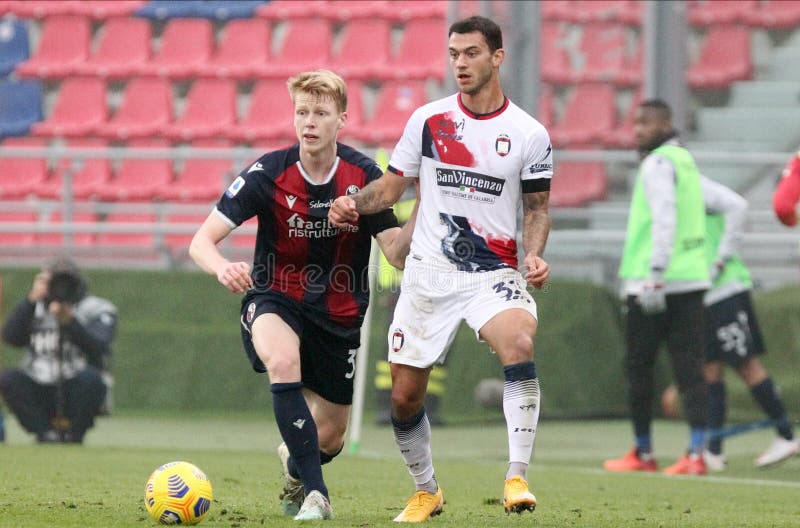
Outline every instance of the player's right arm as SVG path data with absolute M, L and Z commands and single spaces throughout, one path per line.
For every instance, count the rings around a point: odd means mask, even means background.
M 373 181 L 356 193 L 348 196 L 339 196 L 333 203 L 329 211 L 328 217 L 331 224 L 336 227 L 343 227 L 348 224 L 357 222 L 360 214 L 372 214 L 389 208 L 397 202 L 405 190 L 415 179 L 407 178 L 388 169 L 381 177 Z
M 218 245 L 233 229 L 221 219 L 216 210 L 211 212 L 194 236 L 190 244 L 189 253 L 194 262 L 207 273 L 216 276 L 218 281 L 230 291 L 236 293 L 244 292 L 253 286 L 250 274 L 251 265 L 245 262 L 232 262 L 225 258 L 218 249 Z

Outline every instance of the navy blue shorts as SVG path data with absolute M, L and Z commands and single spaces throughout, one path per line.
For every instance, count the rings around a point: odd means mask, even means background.
M 256 352 L 251 337 L 251 325 L 259 315 L 270 313 L 278 315 L 300 338 L 301 378 L 303 385 L 326 400 L 338 404 L 348 405 L 352 404 L 353 386 L 357 350 L 360 344 L 360 329 L 340 327 L 327 321 L 324 327 L 319 324 L 306 308 L 296 301 L 279 292 L 250 292 L 242 299 L 241 320 L 241 335 L 244 348 L 254 370 L 260 373 L 266 372 L 266 368 Z
M 706 361 L 723 361 L 732 367 L 737 368 L 752 357 L 762 355 L 765 349 L 761 332 L 753 307 L 750 292 L 746 291 L 727 298 L 707 307 L 706 323 L 707 327 L 706 350 Z

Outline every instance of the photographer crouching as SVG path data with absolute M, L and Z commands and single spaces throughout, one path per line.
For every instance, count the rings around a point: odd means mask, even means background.
M 107 396 L 112 380 L 109 370 L 112 344 L 115 335 L 117 315 L 115 306 L 108 301 L 88 294 L 86 279 L 71 260 L 59 259 L 36 275 L 27 297 L 19 302 L 9 314 L 2 328 L 2 339 L 11 346 L 28 347 L 19 369 L 7 369 L 0 373 L 0 394 L 25 430 L 34 434 L 40 443 L 82 443 L 86 431 L 93 426 L 95 416 L 108 412 Z

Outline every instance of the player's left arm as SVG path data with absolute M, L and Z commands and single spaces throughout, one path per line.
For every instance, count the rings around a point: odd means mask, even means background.
M 748 207 L 747 200 L 731 189 L 702 175 L 701 184 L 706 213 L 712 215 L 723 215 L 725 222 L 713 268 L 711 272 L 713 277 L 719 274 L 729 259 L 739 253 Z
M 524 264 L 526 269 L 525 278 L 528 284 L 536 288 L 540 288 L 548 281 L 550 269 L 549 265 L 542 257 L 550 231 L 552 223 L 549 213 L 549 191 L 523 193 L 523 226 L 522 235 L 523 249 L 525 253 Z

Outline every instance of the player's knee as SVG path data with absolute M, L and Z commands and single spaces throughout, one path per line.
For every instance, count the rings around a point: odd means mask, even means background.
M 299 357 L 295 357 L 287 354 L 273 354 L 265 364 L 271 380 L 276 381 L 286 381 L 294 379 L 300 371 Z
M 417 415 L 424 405 L 425 393 L 420 394 L 415 392 L 401 391 L 397 391 L 393 390 L 391 400 L 392 402 L 393 416 L 403 421 Z
M 320 460 L 322 465 L 326 464 L 330 462 L 337 456 L 342 452 L 344 446 L 343 442 L 338 444 L 338 448 L 330 449 L 326 449 L 321 447 L 320 454 Z

